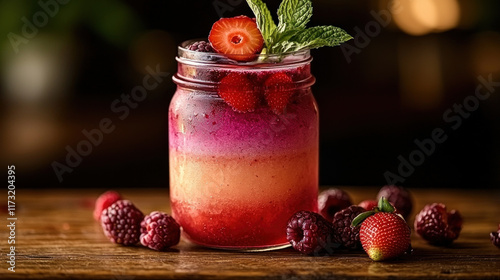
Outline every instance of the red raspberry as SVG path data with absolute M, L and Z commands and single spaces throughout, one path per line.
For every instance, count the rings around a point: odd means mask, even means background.
M 111 242 L 126 245 L 134 245 L 139 241 L 140 235 L 140 225 L 144 217 L 143 213 L 139 210 L 128 200 L 119 200 L 101 212 L 101 224 L 104 232 Z
M 170 247 L 178 244 L 180 240 L 180 225 L 176 222 L 174 218 L 165 213 L 157 211 L 154 211 L 145 217 L 141 224 L 141 234 L 140 238 L 141 244 L 145 246 L 158 251 L 162 251 Z
M 406 189 L 400 186 L 391 185 L 387 185 L 382 187 L 379 192 L 377 196 L 378 201 L 381 197 L 385 197 L 396 209 L 396 212 L 402 215 L 406 220 L 411 213 L 413 207 L 412 198 L 410 192 Z
M 287 229 L 287 238 L 294 249 L 304 254 L 309 255 L 314 253 L 318 253 L 324 250 L 330 250 L 338 247 L 338 242 L 333 239 L 331 224 L 320 215 L 309 211 L 299 211 L 292 216 L 288 222 Z
M 365 200 L 361 202 L 357 205 L 363 208 L 368 211 L 373 210 L 373 208 L 377 207 L 378 203 L 376 200 Z
M 436 245 L 447 245 L 449 244 L 458 237 L 461 230 L 463 221 L 462 217 L 458 211 L 454 210 L 447 212 L 445 205 L 440 203 L 434 203 L 425 206 L 416 216 L 414 226 L 415 230 L 419 235 L 430 243 Z
M 100 221 L 101 217 L 102 211 L 117 201 L 122 199 L 120 194 L 118 192 L 111 190 L 108 191 L 100 195 L 95 202 L 95 206 L 93 216 L 96 221 Z
M 490 238 L 492 242 L 496 247 L 500 248 L 500 224 L 499 224 L 497 232 L 491 232 L 490 234 Z
M 359 206 L 351 205 L 349 207 L 337 212 L 334 216 L 332 223 L 333 231 L 336 240 L 340 241 L 341 245 L 349 249 L 356 249 L 361 248 L 359 233 L 360 227 L 351 227 L 352 220 L 360 214 L 366 211 L 365 209 Z
M 198 41 L 189 45 L 187 48 L 189 50 L 201 52 L 215 52 L 215 51 L 210 43 L 205 41 Z
M 350 196 L 344 191 L 340 189 L 336 188 L 330 188 L 320 193 L 318 199 L 318 208 L 319 212 L 323 217 L 329 221 L 333 221 L 332 220 L 336 212 L 348 207 L 352 204 Z

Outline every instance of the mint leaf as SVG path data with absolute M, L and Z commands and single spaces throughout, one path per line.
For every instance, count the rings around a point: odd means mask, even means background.
M 318 26 L 306 29 L 307 24 L 311 18 L 313 9 L 311 0 L 283 0 L 278 9 L 278 16 L 279 22 L 277 27 L 273 20 L 268 8 L 262 0 L 246 0 L 256 17 L 256 22 L 259 29 L 262 34 L 265 44 L 262 54 L 273 54 L 296 51 L 304 49 L 312 49 L 327 46 L 337 46 L 353 38 L 341 28 L 331 26 Z
M 277 41 L 269 50 L 269 53 L 276 53 L 291 52 L 306 49 L 312 49 L 327 46 L 337 46 L 353 38 L 343 30 L 337 27 L 331 26 L 317 26 L 314 27 L 298 31 L 292 37 Z
M 302 48 L 308 48 L 312 49 L 327 46 L 333 47 L 352 39 L 352 36 L 340 28 L 332 26 L 315 26 L 317 27 L 312 27 L 299 32 L 295 36 L 290 39 L 290 41 L 295 41 Z
M 309 21 L 312 15 L 313 9 L 311 0 L 283 0 L 279 7 L 277 12 L 279 20 L 278 29 L 281 33 L 282 32 L 294 29 L 304 29 Z
M 256 18 L 256 22 L 258 27 L 262 34 L 265 43 L 268 48 L 273 44 L 273 35 L 276 29 L 276 25 L 272 18 L 271 14 L 266 4 L 261 1 L 263 0 L 246 0 L 249 6 L 252 10 Z

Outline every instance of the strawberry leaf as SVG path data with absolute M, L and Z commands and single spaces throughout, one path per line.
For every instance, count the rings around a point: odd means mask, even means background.
M 389 202 L 385 197 L 381 197 L 379 200 L 377 208 L 382 212 L 387 212 L 391 213 L 395 211 L 395 209 Z
M 364 220 L 370 216 L 371 216 L 378 212 L 379 211 L 367 211 L 360 214 L 353 219 L 351 225 L 352 227 L 356 227 L 360 225 Z

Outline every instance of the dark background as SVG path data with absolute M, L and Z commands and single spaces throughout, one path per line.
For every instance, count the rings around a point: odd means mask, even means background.
M 320 109 L 320 184 L 325 185 L 385 185 L 387 171 L 400 176 L 398 183 L 408 187 L 435 188 L 496 188 L 500 182 L 500 110 L 499 87 L 486 99 L 473 104 L 479 75 L 500 82 L 500 3 L 494 0 L 410 0 L 378 1 L 312 0 L 315 11 L 310 25 L 333 25 L 341 27 L 357 38 L 346 46 L 313 50 L 313 72 L 317 79 L 313 89 Z M 56 1 L 0 1 L 0 166 L 16 165 L 18 187 L 35 188 L 80 188 L 166 187 L 168 183 L 167 107 L 176 87 L 169 76 L 121 121 L 110 105 L 142 82 L 147 66 L 172 74 L 176 71 L 176 46 L 184 40 L 207 36 L 211 26 L 220 16 L 253 15 L 243 0 L 196 1 L 93 1 L 73 0 L 63 4 Z M 110 118 L 115 128 L 111 133 L 103 134 L 102 141 L 71 167 L 66 160 L 68 149 L 76 150 L 79 144 L 87 139 L 82 130 L 98 129 L 102 118 Z M 397 167 L 419 148 L 414 141 L 430 138 L 434 129 L 443 129 L 447 140 L 436 144 L 434 150 L 401 174 Z M 452 111 L 453 122 L 442 116 L 456 104 L 463 104 L 465 99 L 476 107 L 462 116 Z M 55 161 L 70 168 L 59 181 L 54 169 Z M 267 4 L 274 16 L 280 1 L 268 0 Z M 27 30 L 26 21 L 30 22 L 37 30 Z M 52 16 L 39 4 L 49 5 Z M 384 26 L 375 20 L 377 14 L 381 15 Z M 346 50 L 355 51 L 345 56 Z

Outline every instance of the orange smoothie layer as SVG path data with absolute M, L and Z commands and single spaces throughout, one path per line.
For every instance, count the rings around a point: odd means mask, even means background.
M 171 196 L 173 215 L 183 228 L 185 235 L 192 241 L 202 245 L 220 247 L 263 247 L 267 245 L 286 244 L 286 223 L 293 213 L 300 210 L 317 211 L 318 162 L 317 145 L 306 149 L 277 154 L 236 156 L 199 155 L 170 150 Z

